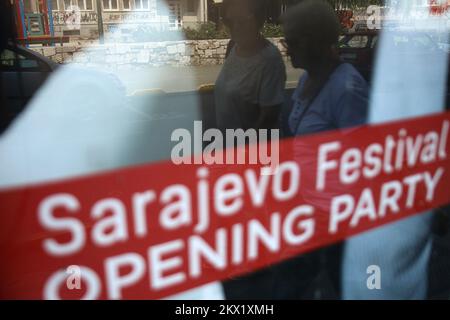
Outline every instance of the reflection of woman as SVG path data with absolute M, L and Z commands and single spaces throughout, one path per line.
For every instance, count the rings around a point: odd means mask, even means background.
M 224 23 L 230 30 L 233 45 L 230 50 L 221 72 L 216 82 L 215 98 L 216 102 L 216 116 L 218 128 L 222 130 L 239 128 L 246 129 L 272 128 L 276 125 L 279 111 L 284 99 L 285 69 L 281 55 L 277 48 L 262 36 L 260 32 L 264 23 L 266 11 L 266 1 L 258 0 L 225 0 L 223 5 Z
M 285 45 L 294 67 L 305 70 L 292 97 L 293 106 L 285 130 L 290 135 L 299 136 L 331 130 L 341 129 L 364 124 L 366 120 L 368 107 L 368 88 L 365 80 L 352 65 L 341 62 L 336 49 L 339 37 L 340 25 L 334 10 L 325 1 L 307 0 L 290 9 L 284 18 Z M 277 291 L 277 298 L 314 298 L 319 292 L 314 289 L 314 278 L 329 277 L 335 290 L 334 299 L 340 295 L 340 281 L 341 245 L 335 245 L 297 257 L 277 266 L 275 272 Z M 328 178 L 326 191 L 302 189 L 302 200 L 315 206 L 317 220 L 328 211 L 331 197 L 343 191 L 333 179 Z M 301 138 L 294 145 L 295 156 L 302 165 L 303 172 L 308 172 L 308 166 L 313 167 L 315 159 L 311 154 L 311 146 L 302 144 Z M 317 177 L 306 174 L 301 179 L 314 179 Z

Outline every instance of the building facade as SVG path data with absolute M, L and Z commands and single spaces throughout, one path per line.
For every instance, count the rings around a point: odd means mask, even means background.
M 148 28 L 176 30 L 185 27 L 195 28 L 201 23 L 208 21 L 208 9 L 207 0 L 91 0 L 16 0 L 19 10 L 23 10 L 23 17 L 29 36 L 32 25 L 28 23 L 28 17 L 33 17 L 36 22 L 41 14 L 43 20 L 48 20 L 52 25 L 52 31 L 55 36 L 69 35 L 73 37 L 88 38 L 92 39 L 98 37 L 98 14 L 102 14 L 101 18 L 105 32 L 112 30 L 120 25 L 124 25 L 131 30 L 144 25 Z M 101 4 L 101 10 L 98 10 L 97 4 Z M 39 29 L 37 24 L 34 29 Z

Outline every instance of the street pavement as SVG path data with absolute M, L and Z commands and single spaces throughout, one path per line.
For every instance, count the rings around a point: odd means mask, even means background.
M 217 77 L 223 65 L 215 65 L 213 66 L 200 66 L 178 67 L 168 67 L 170 66 L 141 68 L 137 70 L 120 70 L 115 72 L 118 76 L 126 88 L 127 94 L 131 94 L 137 91 L 146 90 L 162 90 L 169 93 L 171 92 L 190 91 L 196 90 L 200 86 L 206 84 L 214 84 Z M 294 69 L 291 65 L 286 65 L 287 80 L 288 86 L 295 86 L 299 78 L 303 71 L 298 69 Z

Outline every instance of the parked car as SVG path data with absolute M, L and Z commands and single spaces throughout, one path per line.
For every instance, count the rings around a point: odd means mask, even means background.
M 3 90 L 2 94 L 6 99 L 6 110 L 5 115 L 7 119 L 5 126 L 8 126 L 13 120 L 24 108 L 31 98 L 46 80 L 50 73 L 54 71 L 58 66 L 58 64 L 38 53 L 24 47 L 11 44 L 0 54 L 0 73 L 2 86 Z M 6 128 L 0 128 L 0 133 Z
M 371 76 L 372 70 L 374 64 L 375 50 L 379 35 L 377 31 L 360 31 L 346 34 L 341 37 L 338 48 L 341 59 L 345 62 L 352 63 L 368 82 Z
M 377 45 L 380 35 L 378 31 L 370 30 L 365 31 L 361 31 L 344 34 L 341 38 L 338 47 L 339 54 L 342 60 L 355 66 L 355 67 L 370 84 L 377 50 Z M 397 49 L 395 54 L 405 55 L 409 55 L 411 46 L 415 49 L 413 54 L 423 56 L 424 60 L 433 52 L 440 50 L 444 50 L 449 53 L 449 69 L 447 83 L 447 107 L 450 106 L 450 52 L 437 43 L 430 34 L 423 32 L 396 31 L 388 33 L 388 41 L 392 41 Z
M 344 61 L 354 65 L 366 79 L 370 81 L 372 71 L 375 60 L 374 60 L 376 53 L 378 40 L 380 36 L 378 31 L 369 30 L 345 34 L 340 40 L 338 49 L 340 57 Z M 388 41 L 393 42 L 396 49 L 395 54 L 408 55 L 411 48 L 414 48 L 414 54 L 422 55 L 426 59 L 427 55 L 438 50 L 442 50 L 435 40 L 429 34 L 422 32 L 418 32 L 398 31 L 382 35 L 389 37 Z

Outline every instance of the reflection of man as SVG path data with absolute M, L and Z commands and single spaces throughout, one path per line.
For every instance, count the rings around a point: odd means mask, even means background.
M 284 89 L 286 77 L 284 63 L 278 49 L 260 34 L 266 17 L 267 5 L 265 1 L 259 0 L 225 0 L 223 6 L 224 22 L 229 29 L 232 37 L 231 43 L 227 50 L 228 55 L 216 82 L 215 91 L 215 98 L 217 125 L 224 133 L 226 129 L 271 129 L 276 127 L 278 117 L 284 98 Z
M 267 11 L 267 1 L 259 0 L 224 0 L 223 7 L 224 23 L 230 30 L 232 39 L 227 50 L 228 54 L 224 65 L 217 79 L 215 89 L 215 105 L 217 126 L 224 134 L 227 129 L 273 129 L 277 127 L 277 121 L 281 107 L 284 101 L 284 91 L 286 76 L 284 62 L 278 49 L 261 35 Z M 269 297 L 272 293 L 269 287 L 271 283 L 270 274 L 263 270 L 255 273 L 225 282 L 224 287 L 226 299 L 263 299 Z

